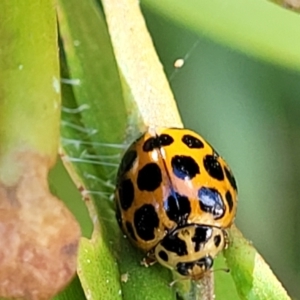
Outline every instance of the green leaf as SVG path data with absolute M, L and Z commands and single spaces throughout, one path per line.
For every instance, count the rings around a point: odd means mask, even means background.
M 60 293 L 53 298 L 53 300 L 76 300 L 76 299 L 80 300 L 84 300 L 85 298 L 85 297 L 81 284 L 77 275 L 76 275 L 69 285 Z
M 58 62 L 55 17 L 52 1 L 40 0 L 35 6 L 24 0 L 20 1 L 1 1 L 0 20 L 1 29 L 0 34 L 3 42 L 1 46 L 0 75 L 1 82 L 0 97 L 1 102 L 0 119 L 1 159 L 1 168 L 0 173 L 5 173 L 5 177 L 12 172 L 11 160 L 3 157 L 17 147 L 21 146 L 35 149 L 41 153 L 50 157 L 53 165 L 56 158 L 58 144 L 60 101 L 59 66 Z M 21 143 L 22 139 L 26 139 L 26 145 Z M 25 9 L 29 10 L 27 14 L 22 13 Z M 10 170 L 3 168 L 6 164 Z M 41 32 L 48 33 L 41 36 Z M 47 131 L 47 135 L 40 133 Z
M 49 183 L 51 192 L 58 198 L 63 200 L 65 204 L 68 208 L 74 215 L 81 226 L 81 232 L 83 236 L 87 237 L 91 236 L 93 226 L 88 214 L 87 208 L 85 204 L 82 200 L 82 197 L 66 170 L 63 164 L 61 159 L 59 158 L 55 166 L 50 170 L 48 178 Z
M 134 0 L 102 0 L 110 36 L 118 65 L 124 94 L 124 98 L 130 109 L 129 116 L 133 113 L 137 115 L 135 122 L 139 125 L 139 129 L 145 130 L 145 126 L 178 127 L 182 127 L 182 122 L 179 115 L 175 101 L 168 82 L 163 72 L 163 69 L 155 51 L 151 38 L 147 30 L 145 22 L 141 14 L 139 2 Z
M 271 299 L 290 300 L 289 296 L 273 273 L 270 268 L 251 244 L 251 243 L 246 240 L 234 225 L 229 232 L 231 243 L 229 248 L 223 252 L 235 283 L 241 299 L 252 300 L 267 300 Z
M 220 254 L 217 258 L 214 263 L 214 272 L 213 270 L 215 280 L 214 282 L 216 299 L 222 299 L 239 300 L 241 299 L 238 294 L 236 288 L 235 283 L 231 275 L 231 272 L 227 273 L 228 267 L 224 258 L 223 254 Z
M 145 7 L 155 12 L 200 35 L 205 35 L 221 43 L 250 55 L 254 56 L 269 62 L 293 69 L 300 70 L 300 42 L 299 38 L 300 30 L 300 20 L 298 15 L 292 12 L 279 7 L 267 1 L 249 1 L 227 0 L 229 1 L 216 0 L 212 1 L 206 0 L 199 1 L 195 0 L 182 1 L 178 0 L 143 0 Z
M 75 84 L 69 85 L 63 84 L 63 103 L 62 144 L 68 156 L 63 156 L 63 160 L 78 187 L 82 192 L 95 228 L 91 239 L 82 239 L 79 255 L 78 273 L 86 296 L 95 299 L 156 299 L 160 296 L 164 299 L 174 299 L 174 292 L 167 286 L 171 279 L 169 272 L 165 269 L 157 265 L 150 269 L 142 268 L 139 263 L 143 255 L 131 246 L 124 238 L 116 222 L 112 203 L 105 195 L 113 193 L 113 182 L 123 146 L 128 117 L 127 109 L 122 94 L 120 79 L 101 10 L 91 0 L 80 3 L 69 1 L 60 1 L 59 14 L 59 21 L 63 45 L 66 54 L 67 68 L 63 67 L 63 78 L 71 78 Z M 128 281 L 121 286 L 121 275 L 128 274 Z M 133 129 L 130 139 L 136 137 L 137 131 Z M 156 293 L 153 293 L 153 286 L 156 286 Z M 91 155 L 99 156 L 91 159 Z M 138 286 L 139 294 L 135 293 Z M 76 16 L 80 17 L 81 21 L 77 20 Z M 76 80 L 81 83 L 76 86 Z M 132 93 L 130 88 L 127 93 Z M 134 125 L 135 129 L 140 125 Z
M 0 248 L 1 265 L 0 280 L 0 296 L 15 299 L 49 299 L 65 287 L 75 274 L 78 244 L 80 233 L 79 227 L 73 216 L 59 199 L 55 198 L 49 191 L 47 180 L 48 171 L 56 162 L 59 137 L 60 103 L 61 97 L 60 90 L 56 11 L 53 0 L 5 0 L 0 2 L 0 83 L 0 208 L 1 243 Z
M 106 182 L 111 178 L 111 172 L 115 173 L 116 165 L 116 159 L 112 160 L 108 159 L 107 165 L 101 164 L 99 157 L 109 155 L 116 156 L 120 150 L 106 147 L 105 144 L 115 144 L 122 141 L 125 128 L 125 106 L 117 100 L 123 97 L 116 66 L 101 12 L 92 1 L 79 2 L 75 1 L 60 1 L 58 13 L 61 36 L 64 49 L 66 53 L 67 64 L 62 69 L 64 79 L 74 81 L 73 85 L 63 84 L 63 108 L 61 133 L 62 137 L 62 144 L 68 156 L 66 163 L 72 177 L 81 191 L 90 190 L 84 196 L 94 227 L 92 240 L 82 239 L 78 260 L 78 274 L 87 298 L 98 299 L 118 299 L 120 287 L 119 271 L 110 241 L 118 236 L 117 225 L 111 222 L 113 211 L 111 203 L 105 195 L 113 192 Z M 104 146 L 95 146 L 101 142 Z

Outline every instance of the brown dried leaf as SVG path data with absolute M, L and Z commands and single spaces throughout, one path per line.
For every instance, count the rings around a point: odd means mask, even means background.
M 0 282 L 0 296 L 17 299 L 50 299 L 68 283 L 75 273 L 76 269 L 76 260 L 80 229 L 72 214 L 67 209 L 62 202 L 50 194 L 47 181 L 48 161 L 44 158 L 32 153 L 23 153 L 17 156 L 16 163 L 20 165 L 21 174 L 16 184 L 9 186 L 0 182 Z

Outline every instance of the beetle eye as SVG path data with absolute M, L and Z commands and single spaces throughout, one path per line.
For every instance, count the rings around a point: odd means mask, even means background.
M 213 264 L 213 260 L 211 256 L 206 256 L 194 262 L 179 262 L 176 266 L 177 272 L 182 275 L 185 276 L 187 276 L 193 273 L 192 271 L 195 266 L 201 267 L 200 268 L 201 270 L 206 271 L 212 268 Z
M 203 258 L 196 262 L 196 264 L 203 268 L 203 266 L 205 270 L 208 270 L 212 268 L 213 264 L 213 260 L 211 256 L 207 256 Z
M 192 268 L 192 263 L 187 263 L 179 262 L 176 267 L 177 268 L 177 272 L 182 275 L 185 276 L 189 275 L 189 270 L 193 269 Z

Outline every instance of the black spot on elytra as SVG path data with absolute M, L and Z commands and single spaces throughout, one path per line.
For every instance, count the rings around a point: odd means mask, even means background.
M 151 191 L 149 192 L 156 190 L 160 185 L 162 181 L 162 176 L 161 171 L 159 167 L 156 163 L 148 163 L 140 170 L 138 174 L 137 181 L 138 188 L 142 191 Z
M 176 253 L 179 256 L 188 255 L 186 243 L 178 237 L 178 233 L 175 234 L 169 234 L 165 236 L 161 243 L 162 246 L 168 251 Z
M 203 245 L 212 235 L 212 230 L 210 227 L 204 226 L 199 226 L 195 229 L 195 233 L 192 239 L 193 243 L 194 241 L 195 248 L 194 246 L 195 252 L 197 252 L 200 250 L 201 244 Z
M 223 170 L 219 162 L 215 156 L 211 155 L 206 155 L 203 160 L 203 163 L 206 170 L 210 176 L 220 181 L 224 180 L 224 175 Z
M 214 243 L 217 248 L 218 248 L 221 242 L 221 236 L 220 235 L 216 235 L 214 238 Z
M 172 158 L 171 162 L 173 170 L 173 172 L 175 176 L 181 179 L 191 179 L 195 177 L 196 175 L 200 173 L 199 167 L 198 165 L 192 157 L 188 156 L 181 156 L 177 155 Z
M 161 259 L 167 262 L 168 260 L 168 255 L 165 251 L 161 250 L 161 252 L 160 250 L 158 254 Z
M 166 134 L 162 134 L 158 137 L 159 141 L 161 147 L 165 146 L 169 146 L 170 145 L 174 142 L 174 140 L 170 135 Z
M 173 143 L 174 139 L 169 135 L 165 134 L 161 134 L 161 135 L 147 139 L 143 145 L 143 151 L 148 152 L 150 152 L 154 150 L 154 149 L 158 149 L 162 147 L 167 146 Z
M 121 181 L 118 188 L 118 192 L 119 196 L 120 204 L 123 210 L 126 210 L 130 208 L 134 200 L 134 187 L 132 182 L 130 179 L 126 179 L 122 181 Z
M 229 212 L 231 212 L 233 207 L 233 201 L 231 193 L 228 191 L 227 191 L 225 195 L 226 201 L 228 205 L 229 209 Z
M 237 185 L 234 177 L 230 170 L 226 167 L 225 168 L 225 173 L 228 180 L 233 188 L 234 189 L 237 191 Z
M 160 147 L 159 143 L 159 139 L 158 141 L 157 137 L 152 137 L 148 139 L 144 142 L 143 147 L 143 151 L 146 152 L 150 152 L 154 150 L 155 148 L 159 148 Z
M 137 157 L 137 152 L 134 150 L 128 150 L 124 155 L 121 162 L 118 173 L 118 177 L 123 176 L 123 174 L 127 172 L 132 168 L 133 164 Z
M 203 187 L 199 189 L 198 194 L 199 203 L 201 210 L 202 210 L 213 215 L 214 219 L 217 219 L 222 218 L 225 212 L 225 207 L 221 196 L 217 190 L 213 188 L 212 188 Z
M 177 193 L 173 192 L 164 202 L 164 206 L 166 213 L 169 218 L 170 219 L 175 222 L 179 225 L 183 225 L 186 221 L 191 211 L 190 203 L 188 198 Z
M 199 149 L 204 147 L 204 145 L 202 141 L 195 137 L 191 135 L 187 134 L 182 137 L 182 142 L 187 146 L 192 149 Z
M 141 239 L 145 241 L 149 241 L 154 239 L 155 237 L 155 230 L 159 225 L 159 220 L 156 212 L 154 207 L 150 204 L 146 204 L 141 207 L 137 209 L 134 215 L 134 223 L 136 231 L 136 232 Z
M 127 220 L 125 225 L 127 230 L 127 231 L 129 235 L 133 240 L 137 240 L 136 238 L 132 224 L 129 222 Z

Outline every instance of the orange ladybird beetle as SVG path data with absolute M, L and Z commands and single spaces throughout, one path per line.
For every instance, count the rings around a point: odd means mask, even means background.
M 116 194 L 116 215 L 119 224 L 132 243 L 147 253 L 148 259 L 158 262 L 164 266 L 175 271 L 185 278 L 199 280 L 212 268 L 213 262 L 218 253 L 226 247 L 228 242 L 226 230 L 234 221 L 237 207 L 237 184 L 229 167 L 222 157 L 198 134 L 188 129 L 170 128 L 156 128 L 145 133 L 132 144 L 124 155 L 118 172 Z

